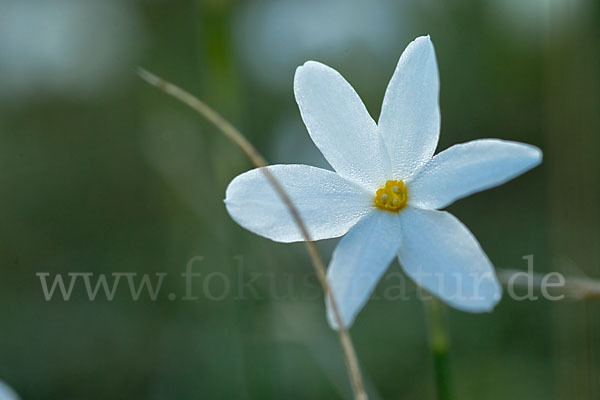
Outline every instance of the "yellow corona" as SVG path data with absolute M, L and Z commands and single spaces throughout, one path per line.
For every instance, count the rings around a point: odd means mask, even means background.
M 385 183 L 385 185 L 376 191 L 376 195 L 374 199 L 375 206 L 380 209 L 393 212 L 397 212 L 406 206 L 408 198 L 407 188 L 402 180 L 390 180 Z

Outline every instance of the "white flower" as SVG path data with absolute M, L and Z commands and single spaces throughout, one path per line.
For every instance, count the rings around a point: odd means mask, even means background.
M 0 0 L 0 80 L 0 101 L 16 102 L 29 98 L 38 100 L 45 95 L 56 96 L 67 96 L 85 99 L 122 89 L 124 79 L 131 75 L 122 72 L 136 64 L 142 48 L 143 32 L 140 6 L 136 3 L 119 0 L 85 1 L 75 0 L 28 0 Z
M 397 257 L 405 273 L 419 285 L 453 307 L 470 312 L 490 311 L 501 298 L 501 287 L 495 276 L 492 264 L 470 231 L 454 216 L 440 209 L 467 195 L 501 184 L 541 163 L 542 152 L 534 146 L 495 139 L 483 139 L 453 146 L 434 156 L 440 132 L 439 80 L 434 48 L 428 36 L 416 38 L 404 51 L 386 91 L 378 124 L 371 118 L 358 95 L 338 72 L 320 63 L 309 61 L 297 69 L 294 81 L 294 91 L 302 117 L 312 139 L 336 172 L 303 165 L 275 165 L 267 167 L 281 183 L 298 209 L 313 239 L 318 240 L 343 236 L 333 253 L 327 274 L 346 326 L 351 324 L 391 262 Z M 225 203 L 230 216 L 245 229 L 278 242 L 295 242 L 303 239 L 288 210 L 258 168 L 236 176 L 227 188 Z M 328 315 L 331 326 L 336 326 L 328 304 Z
M 9 386 L 4 382 L 0 380 L 0 400 L 18 400 L 20 399 L 16 392 Z

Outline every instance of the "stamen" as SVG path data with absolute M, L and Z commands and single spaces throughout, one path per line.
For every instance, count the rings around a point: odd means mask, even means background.
M 407 189 L 403 181 L 401 180 L 391 180 L 386 182 L 384 186 L 376 191 L 376 195 L 374 199 L 375 205 L 379 209 L 395 212 L 399 211 L 406 206 L 408 198 Z

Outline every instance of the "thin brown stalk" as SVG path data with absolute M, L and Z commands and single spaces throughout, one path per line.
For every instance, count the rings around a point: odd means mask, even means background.
M 268 163 L 252 144 L 228 121 L 202 101 L 188 92 L 142 68 L 137 68 L 138 75 L 147 82 L 187 105 L 202 115 L 213 124 L 228 138 L 243 151 L 248 158 L 256 167 L 260 168 L 265 177 L 279 195 L 291 214 L 303 237 L 305 246 L 315 270 L 320 283 L 326 295 L 330 300 L 331 307 L 338 327 L 338 333 L 355 398 L 359 400 L 367 400 L 368 396 L 365 391 L 355 349 L 348 331 L 343 324 L 340 312 L 332 290 L 327 280 L 325 265 L 297 209 L 287 193 L 280 183 L 266 167 Z

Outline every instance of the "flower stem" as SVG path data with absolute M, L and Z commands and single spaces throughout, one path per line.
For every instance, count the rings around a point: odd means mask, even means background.
M 451 388 L 449 369 L 449 340 L 446 328 L 443 305 L 440 301 L 435 298 L 424 300 L 426 312 L 429 335 L 429 345 L 432 353 L 437 395 L 438 400 L 450 400 L 453 398 Z
M 325 265 L 295 205 L 281 184 L 270 172 L 268 168 L 263 168 L 268 165 L 267 161 L 249 141 L 233 125 L 205 103 L 188 92 L 142 68 L 138 68 L 137 73 L 145 81 L 189 106 L 203 116 L 213 124 L 229 139 L 243 151 L 248 158 L 256 167 L 260 168 L 265 177 L 280 197 L 290 212 L 304 239 L 305 246 L 325 294 L 329 299 L 338 328 L 338 333 L 354 395 L 355 400 L 369 400 L 365 390 L 356 352 L 348 331 L 343 325 L 340 311 L 332 289 L 327 280 Z

